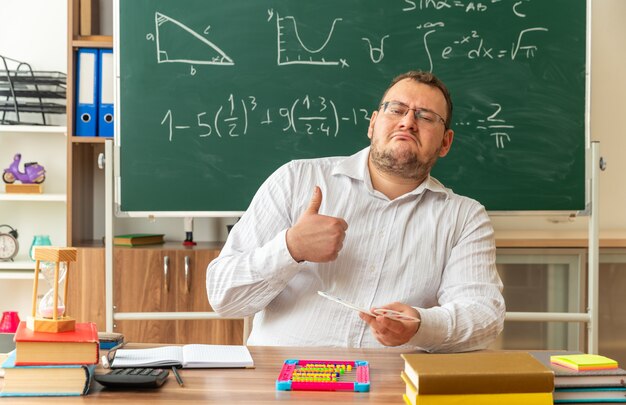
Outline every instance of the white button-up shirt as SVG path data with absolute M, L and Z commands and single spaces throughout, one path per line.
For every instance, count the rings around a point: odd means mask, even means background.
M 219 256 L 207 268 L 207 292 L 212 309 L 225 316 L 255 316 L 248 345 L 382 347 L 355 311 L 317 295 L 319 289 L 366 309 L 397 301 L 415 307 L 421 314 L 421 324 L 417 333 L 403 348 L 443 352 L 481 349 L 489 345 L 502 329 L 505 311 L 501 282 L 496 269 L 494 233 L 485 209 L 474 200 L 454 194 L 431 176 L 414 190 L 393 200 L 373 189 L 367 164 L 369 152 L 368 147 L 352 156 L 293 161 L 284 165 L 269 177 L 259 189 L 246 212 L 232 230 Z M 286 247 L 286 230 L 294 225 L 308 205 L 315 185 L 321 186 L 323 198 L 319 214 L 343 218 L 349 224 L 343 246 L 336 261 L 327 263 L 295 262 Z

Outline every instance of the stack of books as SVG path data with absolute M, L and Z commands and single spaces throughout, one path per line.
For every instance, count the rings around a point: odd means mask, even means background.
M 95 367 L 99 360 L 99 346 L 97 329 L 95 323 L 76 323 L 74 331 L 54 333 L 34 332 L 26 327 L 26 322 L 21 322 L 15 334 L 15 350 L 10 353 L 7 359 L 2 365 L 4 372 L 4 382 L 0 397 L 5 396 L 77 396 L 87 394 Z
M 474 352 L 454 354 L 401 354 L 405 361 L 405 370 L 400 374 L 406 385 L 404 400 L 409 405 L 450 405 L 454 404 L 477 405 L 551 405 L 553 401 L 554 375 L 551 370 L 543 365 L 529 354 L 524 352 Z
M 587 355 L 575 352 L 559 351 L 539 351 L 530 353 L 545 365 L 551 368 L 555 375 L 554 403 L 626 403 L 626 371 L 618 367 L 617 362 L 603 356 Z

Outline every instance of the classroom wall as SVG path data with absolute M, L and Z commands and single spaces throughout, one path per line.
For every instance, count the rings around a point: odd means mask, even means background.
M 626 25 L 623 20 L 626 15 L 626 0 L 591 0 L 592 41 L 591 46 L 591 139 L 600 142 L 601 155 L 608 161 L 607 170 L 601 174 L 599 181 L 600 197 L 600 236 L 626 238 L 626 177 L 626 122 L 621 119 L 626 111 L 626 77 L 623 73 L 626 65 Z M 0 26 L 0 53 L 30 61 L 36 68 L 66 71 L 66 52 L 65 43 L 66 17 L 65 0 L 0 0 L 0 9 L 4 16 L 28 16 L 28 18 L 5 18 Z M 553 215 L 524 217 L 522 216 L 492 216 L 498 238 L 551 237 L 586 237 L 588 218 L 582 217 L 572 220 L 566 217 Z M 158 219 L 154 222 L 144 219 L 116 221 L 116 232 L 159 229 L 176 239 L 184 239 L 182 219 Z M 235 219 L 212 219 L 205 218 L 195 220 L 195 240 L 223 240 L 226 236 L 225 227 Z M 102 32 L 109 35 L 112 31 L 111 5 L 113 0 L 100 0 L 100 7 L 103 11 Z M 104 226 L 96 226 L 96 233 L 103 232 Z M 95 217 L 102 218 L 101 211 L 97 211 Z M 103 190 L 103 185 L 96 190 Z M 103 236 L 96 234 L 94 238 Z
M 67 72 L 67 15 L 66 0 L 0 0 L 0 51 L 1 55 L 29 63 L 36 70 L 47 70 Z
M 626 17 L 626 2 L 621 0 L 597 0 L 593 2 L 592 19 L 592 32 L 591 129 L 592 139 L 600 142 L 602 156 L 608 161 L 608 165 L 599 182 L 600 192 L 600 226 L 603 233 L 608 236 L 612 235 L 626 237 L 626 168 L 626 122 L 623 118 L 626 111 L 626 77 L 625 73 L 626 59 L 626 25 L 623 21 Z
M 33 70 L 46 71 L 67 72 L 66 43 L 67 33 L 67 23 L 66 0 L 0 0 L 0 55 L 30 64 Z M 47 123 L 55 125 L 65 125 L 66 119 L 64 114 L 46 114 Z M 40 115 L 34 114 L 22 113 L 21 118 L 33 122 L 41 122 Z M 9 65 L 9 69 L 17 68 L 17 64 Z M 7 118 L 14 119 L 14 115 L 10 114 Z M 3 65 L 0 69 L 4 69 Z

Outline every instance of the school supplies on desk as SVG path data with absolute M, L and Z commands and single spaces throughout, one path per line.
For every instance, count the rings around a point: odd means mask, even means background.
M 550 362 L 550 357 L 554 355 L 561 355 L 582 354 L 578 352 L 554 351 L 534 351 L 529 353 L 546 366 L 551 368 L 555 375 L 555 389 L 558 390 L 562 388 L 603 387 L 622 387 L 626 386 L 626 369 L 618 368 L 599 370 L 577 371 L 570 368 L 564 367 Z
M 591 370 L 613 369 L 618 368 L 618 363 L 614 360 L 604 356 L 589 354 L 573 354 L 571 355 L 558 355 L 550 357 L 550 361 L 555 364 L 578 371 Z
M 365 361 L 360 360 L 350 361 L 326 360 L 306 360 L 288 359 L 284 363 L 282 368 L 276 381 L 276 389 L 284 391 L 300 390 L 319 391 L 343 391 L 368 392 L 370 387 L 369 368 L 369 364 Z
M 15 335 L 16 349 L 16 357 L 15 364 L 19 366 L 26 365 L 82 364 L 97 364 L 99 360 L 99 345 L 97 328 L 95 323 L 82 323 L 76 322 L 74 331 L 54 333 L 36 332 L 26 328 L 26 322 L 20 322 Z
M 134 367 L 170 367 L 174 366 L 185 368 L 236 368 L 253 367 L 253 360 L 246 346 L 234 345 L 219 345 L 192 344 L 181 346 L 166 346 L 147 349 L 118 349 L 111 364 L 111 368 Z
M 124 342 L 124 335 L 120 333 L 110 332 L 98 332 L 99 344 L 100 350 L 109 350 L 119 345 Z
M 441 354 L 404 354 L 400 355 L 405 359 L 405 367 L 404 372 L 420 395 L 435 394 L 451 395 L 456 394 L 534 393 L 552 393 L 554 386 L 554 379 L 552 371 L 543 365 L 529 354 L 524 352 L 471 352 L 469 353 Z
M 3 386 L 0 397 L 11 396 L 77 396 L 87 394 L 94 371 L 95 365 L 72 364 L 68 365 L 15 366 L 16 355 L 14 350 L 2 365 L 5 373 Z
M 407 405 L 505 405 L 532 405 L 536 404 L 547 405 L 552 405 L 552 394 L 547 392 L 529 393 L 508 393 L 486 394 L 455 394 L 449 395 L 445 394 L 425 395 L 419 395 L 417 389 L 403 371 L 400 376 L 406 385 L 406 391 L 403 398 Z
M 626 387 L 611 387 L 609 388 L 575 388 L 559 389 L 554 392 L 554 404 L 563 403 L 626 403 Z
M 99 372 L 94 375 L 94 379 L 103 386 L 115 389 L 122 388 L 126 389 L 149 388 L 157 388 L 163 385 L 167 380 L 170 371 L 165 369 L 141 368 L 124 368 L 122 369 L 109 369 L 104 372 Z

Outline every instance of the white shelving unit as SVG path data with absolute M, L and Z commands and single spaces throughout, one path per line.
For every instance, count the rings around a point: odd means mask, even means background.
M 24 320 L 31 308 L 32 281 L 35 263 L 27 256 L 34 236 L 44 234 L 49 236 L 53 245 L 65 246 L 67 241 L 66 235 L 67 223 L 67 141 L 66 126 L 17 126 L 0 126 L 0 170 L 9 167 L 16 153 L 21 153 L 20 171 L 24 171 L 24 163 L 35 161 L 44 166 L 46 173 L 42 194 L 6 194 L 4 182 L 0 181 L 0 224 L 7 224 L 18 230 L 19 251 L 14 261 L 0 261 L 0 310 L 16 310 Z
M 0 133 L 20 133 L 43 134 L 49 133 L 66 134 L 66 126 L 49 126 L 27 125 L 0 125 Z
M 35 195 L 28 195 L 8 194 L 4 193 L 0 195 L 0 201 L 31 201 L 54 202 L 66 202 L 66 195 L 58 193 L 53 194 Z

